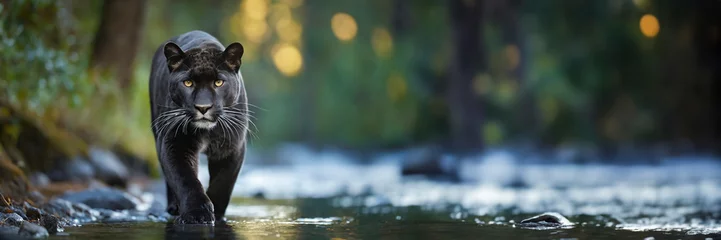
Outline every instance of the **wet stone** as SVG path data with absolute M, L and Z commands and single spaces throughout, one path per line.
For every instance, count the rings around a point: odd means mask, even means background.
M 43 209 L 44 209 L 50 213 L 65 217 L 70 217 L 74 215 L 75 215 L 75 210 L 72 205 L 72 203 L 66 200 L 56 198 L 47 203 Z
M 548 212 L 526 219 L 522 220 L 518 225 L 518 226 L 526 228 L 538 228 L 542 229 L 549 228 L 555 228 L 573 226 L 573 223 L 559 213 L 552 212 Z
M 41 210 L 30 205 L 30 204 L 26 202 L 24 203 L 25 211 L 26 215 L 29 220 L 37 220 L 41 218 L 42 212 Z
M 23 222 L 18 232 L 19 235 L 32 238 L 45 238 L 49 236 L 48 232 L 45 228 L 33 223 L 29 222 Z
M 67 193 L 59 197 L 60 198 L 75 203 L 81 203 L 86 205 L 91 208 L 98 208 L 112 210 L 135 210 L 140 203 L 140 200 L 133 196 L 125 192 L 111 188 L 99 188 L 97 189 L 90 189 L 78 192 L 73 192 Z
M 40 224 L 51 234 L 54 234 L 63 230 L 63 229 L 60 224 L 60 222 L 58 218 L 52 215 L 47 214 L 43 214 L 40 220 Z
M 25 210 L 21 208 L 16 206 L 13 206 L 9 208 L 15 213 L 19 215 L 24 220 L 28 220 L 28 218 L 25 213 Z
M 0 213 L 0 221 L 13 226 L 20 226 L 20 224 L 24 221 L 22 217 L 16 213 Z
M 96 173 L 96 177 L 102 180 L 112 186 L 125 186 L 129 175 L 129 172 L 127 168 L 119 159 L 115 154 L 102 148 L 92 147 L 89 151 L 89 159 L 94 168 Z

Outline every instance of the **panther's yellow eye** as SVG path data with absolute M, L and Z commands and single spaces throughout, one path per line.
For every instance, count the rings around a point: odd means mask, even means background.
M 224 81 L 222 80 L 216 80 L 214 83 L 216 87 L 219 87 L 223 85 L 224 83 Z
M 193 82 L 190 80 L 186 80 L 182 83 L 187 87 L 189 87 L 193 86 Z

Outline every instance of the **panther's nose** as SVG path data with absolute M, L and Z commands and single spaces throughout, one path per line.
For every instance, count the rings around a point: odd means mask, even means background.
M 195 107 L 201 114 L 205 114 L 208 110 L 212 108 L 212 105 L 210 104 L 196 104 Z

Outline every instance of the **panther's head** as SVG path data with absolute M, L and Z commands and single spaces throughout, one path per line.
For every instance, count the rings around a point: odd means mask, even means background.
M 164 52 L 170 73 L 169 84 L 169 90 L 171 98 L 174 104 L 182 109 L 179 113 L 185 115 L 185 125 L 189 124 L 200 129 L 211 129 L 224 120 L 234 122 L 233 115 L 239 115 L 238 110 L 233 109 L 234 106 L 245 101 L 242 78 L 239 73 L 239 68 L 241 64 L 241 58 L 244 52 L 243 46 L 239 43 L 233 43 L 227 46 L 224 50 L 219 46 L 208 44 L 184 52 L 179 46 L 172 42 L 168 42 L 164 47 Z

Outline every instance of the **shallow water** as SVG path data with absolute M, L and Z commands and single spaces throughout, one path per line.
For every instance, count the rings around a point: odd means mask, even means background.
M 444 209 L 434 209 L 419 207 L 335 207 L 332 199 L 303 199 L 285 203 L 271 203 L 267 205 L 247 204 L 235 204 L 232 210 L 227 224 L 219 224 L 214 227 L 204 226 L 177 226 L 160 222 L 96 224 L 88 224 L 78 227 L 68 227 L 61 235 L 50 237 L 54 239 L 205 239 L 211 238 L 222 239 L 464 239 L 647 239 L 651 236 L 655 239 L 721 239 L 721 235 L 715 233 L 705 234 L 689 232 L 688 230 L 667 231 L 653 230 L 648 231 L 636 230 L 617 226 L 607 219 L 590 216 L 580 216 L 570 217 L 570 221 L 582 224 L 560 229 L 527 229 L 519 227 L 516 222 L 531 215 L 525 214 L 514 214 L 510 211 L 493 216 L 477 216 L 456 207 L 449 206 Z
M 160 222 L 143 222 L 92 224 L 66 228 L 65 232 L 51 239 L 201 239 L 206 238 L 239 239 L 461 239 L 652 239 L 721 239 L 721 161 L 700 157 L 665 159 L 659 162 L 618 165 L 604 164 L 575 164 L 549 161 L 533 162 L 503 151 L 454 162 L 459 180 L 452 182 L 400 175 L 401 161 L 398 154 L 381 155 L 366 165 L 337 152 L 313 153 L 296 149 L 278 157 L 287 160 L 281 165 L 254 164 L 252 155 L 239 178 L 234 193 L 235 198 L 228 210 L 228 224 L 213 226 L 175 226 Z M 518 221 L 548 211 L 559 212 L 576 225 L 559 229 L 530 229 L 519 227 Z M 155 202 L 164 202 L 163 194 L 155 193 Z M 208 174 L 201 170 L 201 182 L 207 183 Z

